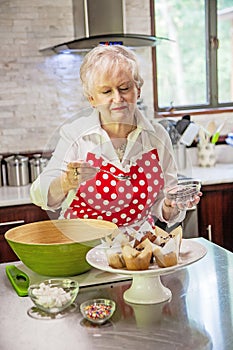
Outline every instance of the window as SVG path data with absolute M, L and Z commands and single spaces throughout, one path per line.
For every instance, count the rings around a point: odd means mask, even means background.
M 233 5 L 232 0 L 191 0 L 187 1 L 179 0 L 154 0 L 155 28 L 156 36 L 169 38 L 172 41 L 163 41 L 156 48 L 156 79 L 157 83 L 155 100 L 157 105 L 156 109 L 161 111 L 173 107 L 180 110 L 185 109 L 211 108 L 233 106 Z

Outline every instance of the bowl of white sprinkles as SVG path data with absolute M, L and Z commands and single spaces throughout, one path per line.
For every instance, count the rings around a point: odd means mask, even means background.
M 70 306 L 75 300 L 77 296 L 79 289 L 79 285 L 76 281 L 69 279 L 50 279 L 42 282 L 38 284 L 34 284 L 30 286 L 28 290 L 28 294 L 33 302 L 36 306 L 38 308 L 43 311 L 47 313 L 55 314 L 60 312 L 64 310 Z

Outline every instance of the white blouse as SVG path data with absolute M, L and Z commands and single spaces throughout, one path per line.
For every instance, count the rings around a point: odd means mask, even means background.
M 63 218 L 63 214 L 70 205 L 76 194 L 76 190 L 71 190 L 59 207 L 49 207 L 47 203 L 48 201 L 48 193 L 51 182 L 61 174 L 66 168 L 67 162 L 81 160 L 85 160 L 88 152 L 91 152 L 107 160 L 126 173 L 130 166 L 134 165 L 141 155 L 154 149 L 157 149 L 163 174 L 165 187 L 174 186 L 177 182 L 177 168 L 174 159 L 173 150 L 170 138 L 164 127 L 157 123 L 152 124 L 143 116 L 139 110 L 136 110 L 135 115 L 137 122 L 137 128 L 128 136 L 127 145 L 122 161 L 120 161 L 109 137 L 107 133 L 102 129 L 97 111 L 93 110 L 91 116 L 78 118 L 74 121 L 61 127 L 60 132 L 60 139 L 47 166 L 34 182 L 31 187 L 30 192 L 32 202 L 45 210 L 55 210 L 61 208 L 60 218 Z M 151 209 L 151 214 L 157 217 L 160 221 L 167 222 L 169 226 L 178 222 L 182 222 L 185 216 L 185 211 L 174 210 L 174 214 L 168 222 L 163 218 L 162 211 L 164 196 L 163 190 L 161 190 L 156 199 Z

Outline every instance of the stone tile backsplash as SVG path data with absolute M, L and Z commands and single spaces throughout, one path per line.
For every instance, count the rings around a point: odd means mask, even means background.
M 79 68 L 84 54 L 70 55 L 59 55 L 43 53 L 38 50 L 66 41 L 73 39 L 72 0 L 11 0 L 0 2 L 0 38 L 1 42 L 0 53 L 0 153 L 30 152 L 40 150 L 45 150 L 50 147 L 56 138 L 58 128 L 76 114 L 80 115 L 83 109 L 89 106 L 83 95 L 79 77 Z M 126 30 L 130 33 L 150 34 L 150 22 L 149 1 L 131 0 L 126 0 Z M 141 65 L 143 77 L 145 81 L 142 91 L 142 97 L 145 105 L 148 106 L 149 117 L 153 116 L 153 100 L 151 54 L 151 50 L 147 48 L 138 50 L 138 54 Z M 226 128 L 233 130 L 233 126 L 227 124 Z
M 31 151 L 45 149 L 59 126 L 71 118 L 75 113 L 79 113 L 89 105 L 83 96 L 79 76 L 79 68 L 84 54 L 72 55 L 59 55 L 43 53 L 38 50 L 63 42 L 74 39 L 72 9 L 72 0 L 22 0 L 0 1 L 0 37 L 1 41 L 0 54 L 0 111 L 0 153 Z M 150 34 L 149 10 L 149 1 L 143 3 L 139 0 L 126 0 L 127 31 Z M 152 103 L 152 86 L 151 77 L 152 73 L 150 49 L 139 49 L 139 55 L 143 62 L 142 67 L 145 84 L 144 93 L 146 104 Z

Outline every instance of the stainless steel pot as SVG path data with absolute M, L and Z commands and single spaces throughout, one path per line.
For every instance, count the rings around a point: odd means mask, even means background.
M 32 182 L 36 179 L 46 166 L 48 162 L 48 160 L 47 158 L 43 158 L 41 154 L 34 154 L 32 160 L 31 158 L 29 162 L 30 164 L 30 181 Z
M 28 161 L 28 157 L 20 155 L 13 155 L 6 158 L 5 157 L 6 164 L 7 180 L 7 184 L 10 186 L 23 186 L 29 184 L 29 174 Z

